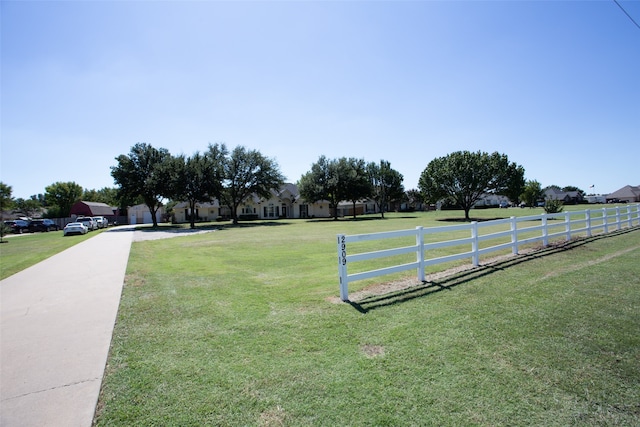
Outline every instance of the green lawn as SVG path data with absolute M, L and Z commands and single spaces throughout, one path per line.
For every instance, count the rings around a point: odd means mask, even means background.
M 201 235 L 134 243 L 95 425 L 229 426 L 246 425 L 348 425 L 353 426 L 462 425 L 503 426 L 524 425 L 640 425 L 640 278 L 637 265 L 640 254 L 640 228 L 574 241 L 568 245 L 514 258 L 386 295 L 373 296 L 350 304 L 336 302 L 339 291 L 337 271 L 336 234 L 354 234 L 448 224 L 443 219 L 460 217 L 459 211 L 388 215 L 388 220 L 251 222 Z M 472 211 L 472 216 L 492 217 L 540 213 L 528 209 Z M 354 284 L 356 290 L 369 285 L 370 281 Z
M 62 231 L 44 232 L 28 234 L 4 236 L 5 243 L 0 244 L 0 280 L 10 276 L 78 243 L 96 235 L 102 231 L 94 231 L 81 236 L 77 235 L 64 237 Z

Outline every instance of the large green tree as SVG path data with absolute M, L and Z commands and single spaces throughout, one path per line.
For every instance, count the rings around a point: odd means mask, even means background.
M 69 217 L 73 204 L 80 200 L 83 194 L 83 187 L 74 182 L 57 182 L 50 185 L 45 188 L 45 197 L 50 213 L 55 213 L 55 217 Z
M 119 188 L 119 198 L 132 200 L 141 197 L 150 211 L 154 227 L 157 227 L 156 213 L 162 205 L 162 201 L 170 195 L 171 189 L 169 175 L 172 157 L 167 149 L 161 148 L 157 149 L 146 143 L 138 143 L 131 148 L 129 155 L 116 156 L 117 166 L 111 167 L 111 174 Z
M 0 182 L 0 215 L 4 215 L 4 212 L 7 211 L 13 207 L 14 201 L 12 194 L 12 187 L 8 185 L 3 182 Z
M 172 186 L 171 197 L 175 200 L 180 200 L 188 202 L 190 211 L 190 227 L 195 229 L 195 211 L 197 203 L 205 203 L 221 196 L 223 180 L 223 165 L 224 157 L 227 153 L 226 146 L 209 146 L 209 151 L 203 154 L 197 152 L 190 157 L 182 155 L 174 157 L 171 170 L 171 178 Z
M 381 212 L 381 217 L 384 218 L 384 213 L 389 203 L 393 201 L 401 200 L 404 195 L 403 176 L 397 171 L 392 168 L 390 162 L 381 159 L 379 163 L 372 162 L 367 165 L 367 169 L 371 181 L 372 189 L 372 197 Z
M 353 206 L 353 218 L 356 219 L 356 205 L 358 201 L 371 197 L 373 189 L 367 169 L 367 165 L 364 159 L 350 158 L 341 158 L 339 161 L 339 166 L 342 170 L 341 175 L 344 180 L 345 196 L 346 200 L 351 201 Z
M 221 201 L 230 208 L 234 225 L 238 222 L 237 212 L 239 205 L 251 195 L 255 194 L 266 199 L 271 197 L 271 190 L 278 189 L 284 184 L 284 178 L 276 161 L 265 156 L 256 150 L 250 150 L 239 145 L 229 155 L 223 155 L 222 163 L 224 175 L 224 187 L 221 193 Z M 216 144 L 210 147 L 209 151 L 216 150 L 221 153 L 226 151 L 224 144 L 220 145 Z
M 483 194 L 520 195 L 524 184 L 524 168 L 510 161 L 506 155 L 495 152 L 491 154 L 480 152 L 458 151 L 431 161 L 422 173 L 419 180 L 419 188 L 427 201 L 434 202 L 444 199 L 448 199 L 465 211 L 465 220 L 469 220 L 469 211 Z
M 323 155 L 319 157 L 318 161 L 311 166 L 311 170 L 303 175 L 298 182 L 300 196 L 309 203 L 325 200 L 329 202 L 332 209 L 334 219 L 337 220 L 338 216 L 338 204 L 342 201 L 347 199 L 345 183 L 345 168 L 341 167 L 341 162 L 335 159 L 331 160 Z M 343 161 L 342 166 L 346 163 Z

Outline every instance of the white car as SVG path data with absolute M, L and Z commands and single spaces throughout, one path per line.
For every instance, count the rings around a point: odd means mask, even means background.
M 74 234 L 87 234 L 88 230 L 88 228 L 84 223 L 80 222 L 71 222 L 73 223 L 69 223 L 64 227 L 63 231 L 63 235 L 66 236 Z
M 85 224 L 89 231 L 92 231 L 97 229 L 98 227 L 96 221 L 91 217 L 78 217 L 75 222 L 80 222 L 84 224 Z
M 108 220 L 105 217 L 101 216 L 95 216 L 91 218 L 93 218 L 97 225 L 97 228 L 102 229 L 102 228 L 106 228 L 108 224 Z

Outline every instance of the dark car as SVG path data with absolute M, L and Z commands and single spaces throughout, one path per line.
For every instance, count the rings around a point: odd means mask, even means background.
M 9 227 L 10 227 L 12 233 L 19 234 L 20 234 L 31 231 L 29 229 L 30 221 L 20 220 L 11 220 L 9 221 L 5 221 L 5 224 Z
M 59 229 L 58 225 L 54 221 L 50 219 L 37 219 L 31 221 L 29 228 L 31 232 L 36 232 L 40 231 L 44 232 L 53 231 L 58 231 Z

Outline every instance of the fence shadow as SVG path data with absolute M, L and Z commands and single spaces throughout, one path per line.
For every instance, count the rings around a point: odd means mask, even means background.
M 350 300 L 346 302 L 359 312 L 364 314 L 373 310 L 391 306 L 419 298 L 424 298 L 443 291 L 451 291 L 456 287 L 495 273 L 530 261 L 542 259 L 555 254 L 572 250 L 598 240 L 612 238 L 620 235 L 639 231 L 638 226 L 615 231 L 607 234 L 600 234 L 589 237 L 580 237 L 564 242 L 557 243 L 526 254 L 518 255 L 499 261 L 486 263 L 474 268 L 470 268 L 432 281 L 426 281 L 412 287 L 379 295 L 371 295 L 355 301 Z

